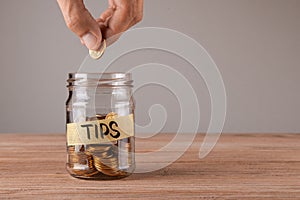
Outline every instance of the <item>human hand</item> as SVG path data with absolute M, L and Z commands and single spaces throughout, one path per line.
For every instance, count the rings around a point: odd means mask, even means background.
M 89 49 L 94 50 L 98 50 L 100 46 L 103 39 L 108 39 L 115 35 L 119 34 L 125 31 L 134 25 L 142 20 L 143 14 L 143 0 L 108 0 L 110 6 L 102 13 L 98 19 L 94 19 L 90 13 L 85 7 L 83 0 L 57 0 L 63 15 L 66 23 L 69 29 L 75 33 L 80 39 L 82 43 Z

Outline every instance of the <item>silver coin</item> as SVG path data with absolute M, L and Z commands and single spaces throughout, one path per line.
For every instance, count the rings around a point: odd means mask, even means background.
M 106 40 L 104 39 L 99 50 L 95 51 L 97 50 L 89 50 L 89 54 L 92 59 L 97 60 L 101 58 L 105 51 L 106 47 Z

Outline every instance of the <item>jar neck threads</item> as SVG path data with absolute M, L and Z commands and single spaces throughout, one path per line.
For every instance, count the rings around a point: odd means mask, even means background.
M 133 82 L 132 80 L 131 73 L 69 73 L 69 77 L 67 81 L 68 83 L 67 87 L 71 90 L 75 87 L 106 87 L 110 88 L 119 87 L 132 87 Z

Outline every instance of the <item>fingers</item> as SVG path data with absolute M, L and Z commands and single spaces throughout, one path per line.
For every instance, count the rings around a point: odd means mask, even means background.
M 100 18 L 107 19 L 108 15 L 109 16 L 106 29 L 105 28 L 102 32 L 104 38 L 109 38 L 113 36 L 116 38 L 112 39 L 114 41 L 120 36 L 114 36 L 116 35 L 121 33 L 125 31 L 137 23 L 142 20 L 143 14 L 143 0 L 109 0 L 110 8 L 103 13 L 102 14 Z
M 83 0 L 57 0 L 64 17 L 66 23 L 69 29 L 75 33 L 80 39 L 81 43 L 85 45 L 89 49 L 94 50 L 98 50 L 101 44 L 102 36 L 108 40 L 108 44 L 112 43 L 119 38 L 121 33 L 125 31 L 137 23 L 142 20 L 143 14 L 143 0 L 109 0 L 109 8 L 102 13 L 99 19 L 95 20 L 86 8 L 85 8 Z
M 107 22 L 109 18 L 111 18 L 115 10 L 113 7 L 110 7 L 104 11 L 101 15 L 100 18 L 103 22 Z
M 144 1 L 142 0 L 136 0 L 135 12 L 135 16 L 131 22 L 131 26 L 135 25 L 136 24 L 142 20 L 143 18 L 143 9 Z
M 78 37 L 80 37 L 81 42 L 86 45 L 88 49 L 97 50 L 100 46 L 102 40 L 102 36 L 100 28 L 98 24 L 85 7 L 83 1 L 84 0 L 57 0 L 58 3 L 62 12 L 66 23 L 69 29 L 75 33 Z

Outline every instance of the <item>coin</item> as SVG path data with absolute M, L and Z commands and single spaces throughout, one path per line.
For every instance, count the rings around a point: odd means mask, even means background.
M 86 117 L 86 121 L 94 121 L 106 119 L 105 118 L 106 115 L 98 114 L 94 115 L 96 116 L 90 117 Z
M 97 60 L 101 58 L 106 49 L 106 40 L 104 39 L 99 49 L 100 50 L 89 50 L 89 54 L 92 59 Z
M 111 145 L 89 145 L 88 150 L 87 148 L 87 152 L 90 152 L 92 154 L 96 152 L 99 153 L 106 152 L 110 150 L 112 148 Z
M 105 118 L 106 119 L 113 119 L 119 116 L 115 113 L 113 112 L 111 112 L 107 114 Z

